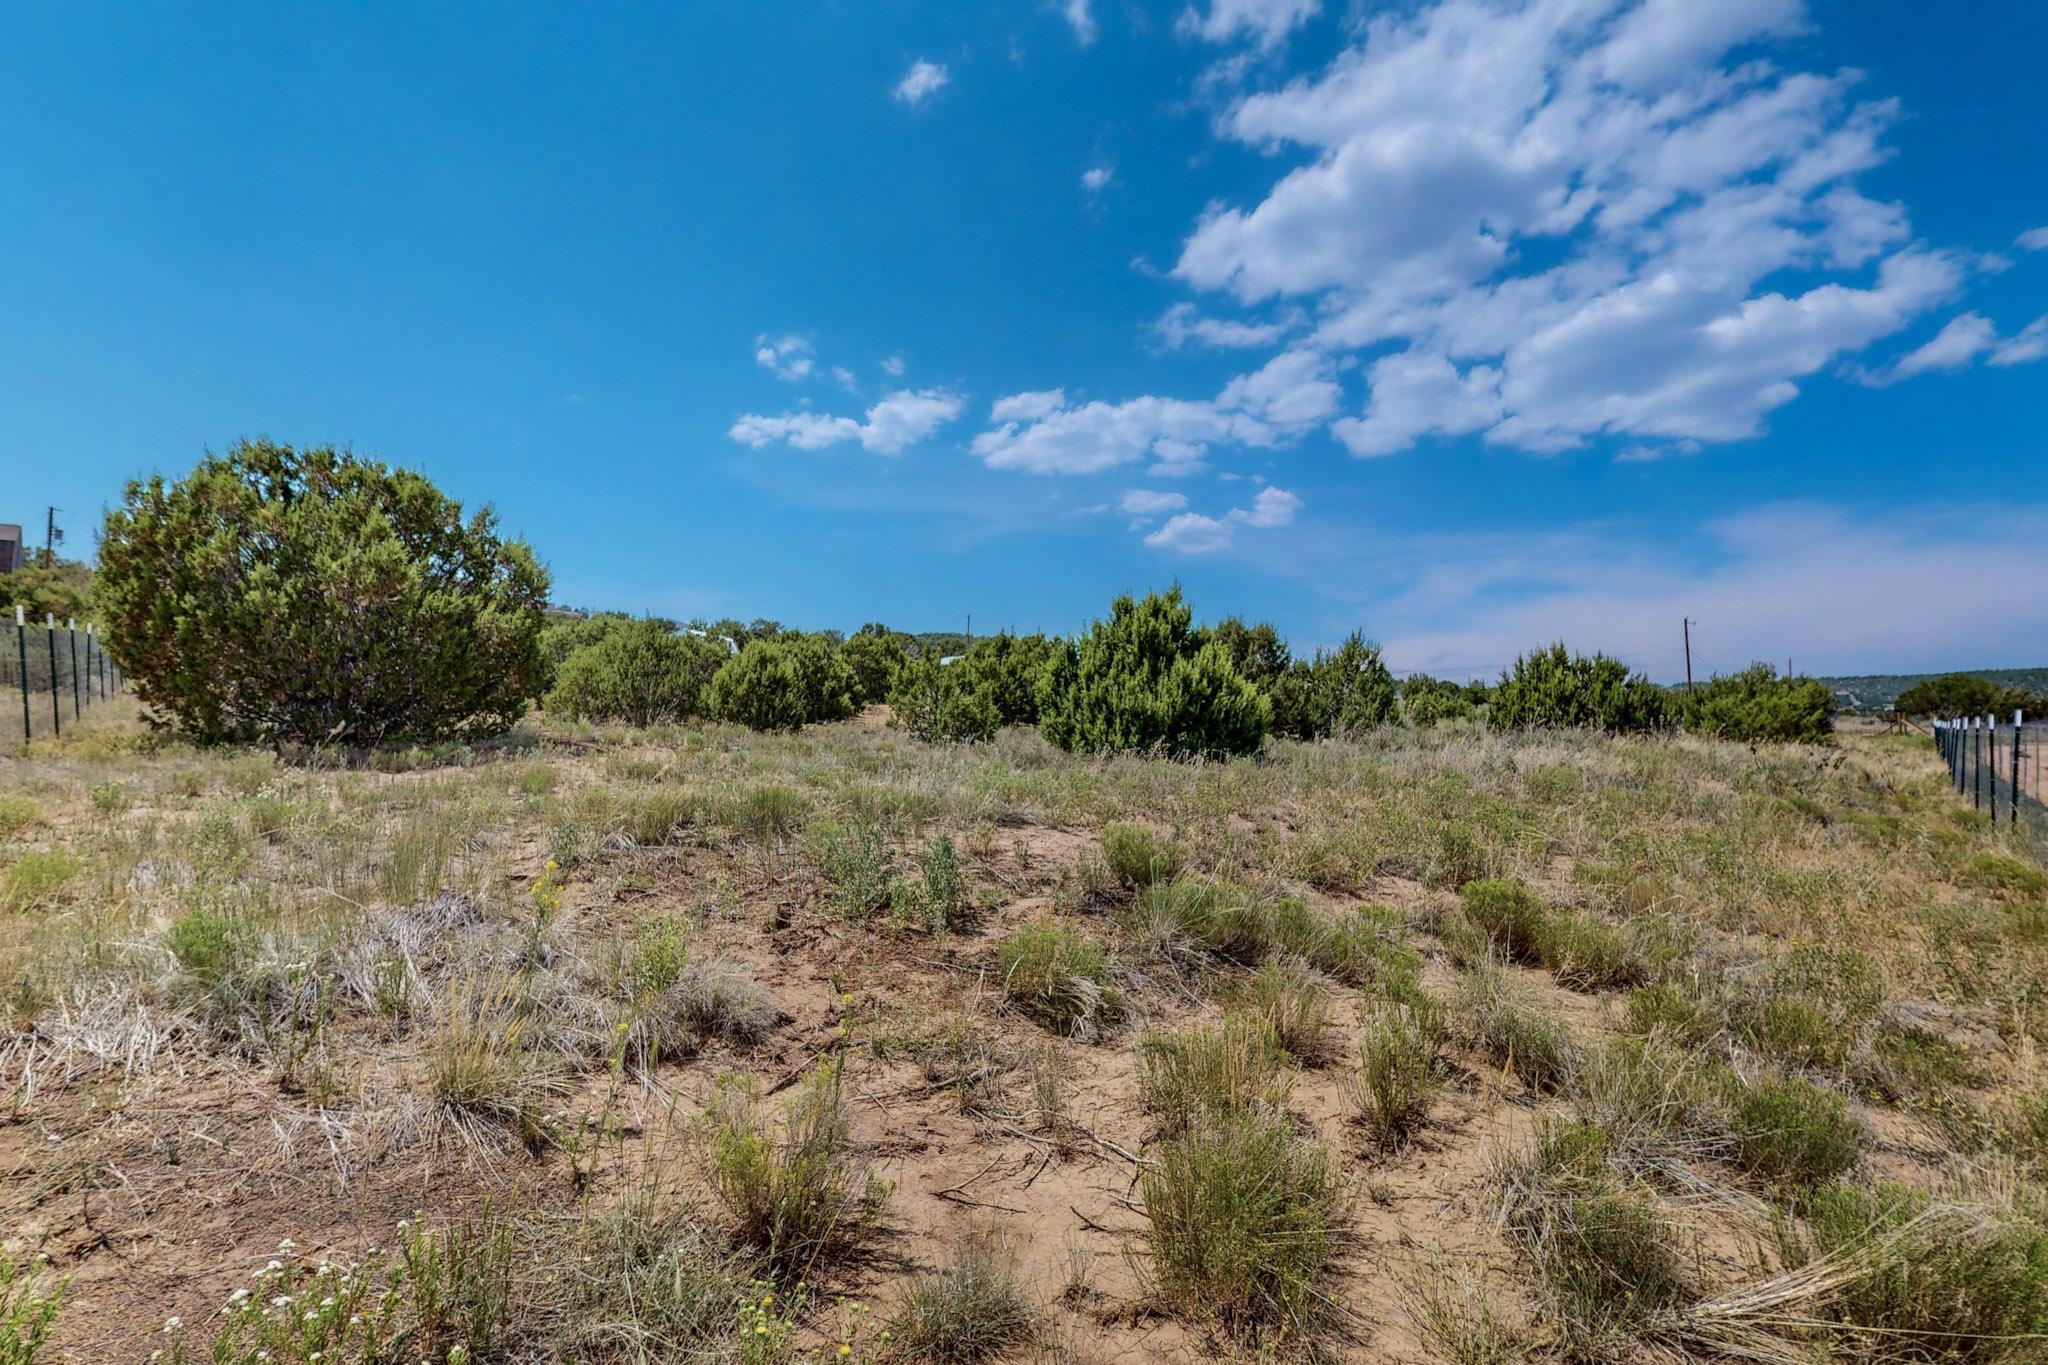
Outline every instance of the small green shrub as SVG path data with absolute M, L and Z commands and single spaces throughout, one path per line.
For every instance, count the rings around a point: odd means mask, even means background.
M 1642 980 L 1645 973 L 1644 963 L 1627 933 L 1573 911 L 1557 910 L 1542 927 L 1538 949 L 1539 959 L 1561 984 L 1577 989 L 1598 989 L 1630 985 Z
M 888 1323 L 893 1347 L 909 1359 L 944 1365 L 967 1365 L 995 1358 L 1031 1338 L 1035 1329 L 1035 1314 L 1007 1259 L 991 1237 L 973 1237 L 961 1246 L 942 1268 L 912 1277 Z
M 1276 714 L 1289 722 L 1286 732 L 1305 741 L 1332 735 L 1354 735 L 1386 724 L 1394 718 L 1397 686 L 1381 655 L 1380 648 L 1354 631 L 1335 652 L 1318 651 L 1313 661 L 1294 661 L 1273 685 Z
M 1715 678 L 1678 696 L 1677 711 L 1687 731 L 1741 743 L 1833 744 L 1834 695 L 1827 685 L 1811 677 L 1780 676 L 1770 664 L 1757 663 L 1738 673 Z
M 805 724 L 841 720 L 854 713 L 857 682 L 853 670 L 829 641 L 813 635 L 752 641 L 726 663 L 713 676 L 708 696 L 709 709 L 715 717 L 761 731 L 796 729 Z
M 210 985 L 231 970 L 243 948 L 243 937 L 235 920 L 225 915 L 203 910 L 185 915 L 172 923 L 165 932 L 166 945 L 180 966 L 203 984 Z
M 1562 1025 L 1510 999 L 1497 969 L 1483 969 L 1468 978 L 1452 1011 L 1463 1039 L 1492 1063 L 1503 1068 L 1537 1093 L 1556 1093 L 1575 1073 L 1583 1061 L 1579 1047 Z
M 1834 1011 L 1802 995 L 1774 995 L 1731 1013 L 1731 1022 L 1738 1037 L 1764 1055 L 1794 1066 L 1836 1068 L 1845 1062 L 1851 1037 Z
M 1861 1157 L 1863 1130 L 1850 1118 L 1843 1098 L 1800 1079 L 1766 1079 L 1740 1093 L 1734 1108 L 1734 1160 L 1741 1169 L 1778 1189 L 1794 1193 L 1832 1181 L 1852 1168 Z
M 1640 1349 L 1631 1339 L 1661 1316 L 1684 1305 L 1691 1295 L 1669 1224 L 1645 1194 L 1616 1186 L 1607 1169 L 1612 1141 L 1595 1125 L 1545 1118 L 1527 1152 L 1501 1170 L 1507 1232 L 1538 1272 L 1568 1359 L 1634 1359 Z
M 636 844 L 645 847 L 669 843 L 675 836 L 677 830 L 692 822 L 696 813 L 693 799 L 682 791 L 658 790 L 641 794 L 633 799 L 624 813 L 624 832 Z
M 1176 589 L 1138 601 L 1126 595 L 1115 599 L 1109 620 L 1096 622 L 1079 642 L 1055 645 L 1039 685 L 1040 730 L 1057 747 L 1076 752 L 1159 752 L 1174 758 L 1256 753 L 1271 725 L 1272 703 L 1258 688 L 1238 674 L 1222 646 L 1206 642 L 1191 626 L 1192 614 Z
M 63 849 L 23 853 L 0 872 L 0 910 L 17 911 L 39 908 L 51 904 L 80 868 L 79 860 Z
M 706 1114 L 705 1154 L 714 1190 L 730 1218 L 737 1240 L 755 1251 L 773 1276 L 785 1282 L 813 1273 L 818 1264 L 856 1247 L 875 1223 L 889 1188 L 870 1173 L 854 1142 L 850 1116 L 841 1089 L 839 1060 L 826 1060 L 791 1102 L 779 1135 L 761 1115 L 755 1091 L 741 1084 L 727 1084 Z
M 1066 924 L 1055 922 L 1021 926 L 998 947 L 1005 991 L 1028 1013 L 1063 1033 L 1090 1038 L 1121 1012 L 1121 1002 L 1105 952 Z
M 0 792 L 0 839 L 12 838 L 28 828 L 39 823 L 42 818 L 40 806 L 34 799 L 17 793 Z
M 5 1252 L 0 1252 L 0 1365 L 34 1365 L 53 1330 L 61 1308 L 63 1284 L 44 1288 L 37 1266 L 20 1264 Z
M 133 806 L 133 793 L 126 785 L 116 780 L 95 785 L 89 789 L 89 799 L 95 813 L 103 818 L 114 818 L 126 813 Z
M 1982 852 L 1973 855 L 1956 870 L 1956 878 L 1961 884 L 1986 890 L 2007 898 L 2033 903 L 2048 900 L 2048 873 L 2039 866 L 2018 856 L 1991 852 Z
M 1625 1007 L 1626 1026 L 1630 1032 L 1646 1036 L 1659 1035 L 1690 1047 L 1702 1047 L 1719 1032 L 1722 1023 L 1713 1010 L 1672 983 L 1665 982 L 1636 988 L 1629 993 Z
M 820 871 L 828 885 L 830 902 L 837 913 L 851 920 L 865 920 L 891 902 L 894 869 L 893 853 L 880 830 L 865 823 L 850 834 L 835 829 L 826 836 L 818 856 Z
M 1329 1300 L 1326 1285 L 1334 1259 L 1337 1229 L 1343 1213 L 1341 1184 L 1328 1150 L 1296 1134 L 1283 1115 L 1244 1113 L 1162 1144 L 1140 1181 L 1153 1269 L 1163 1300 L 1176 1311 L 1242 1336 L 1267 1331 L 1289 1336 L 1310 1335 Z
M 1287 1055 L 1264 1020 L 1232 1014 L 1216 1027 L 1195 1027 L 1175 1034 L 1147 1036 L 1140 1044 L 1138 1081 L 1141 1104 L 1160 1119 L 1161 1131 L 1169 1136 L 1244 1112 L 1278 1110 L 1292 1087 Z
M 543 704 L 550 714 L 577 719 L 623 722 L 638 726 L 670 723 L 705 713 L 708 686 L 729 657 L 724 642 L 678 633 L 665 621 L 642 620 L 619 623 L 595 642 L 577 649 L 561 662 Z
M 960 663 L 944 664 L 929 656 L 906 663 L 897 673 L 889 695 L 892 724 L 924 742 L 978 743 L 992 739 L 1002 720 L 989 694 L 970 686 Z
M 630 972 L 632 991 L 636 998 L 657 995 L 673 986 L 689 961 L 686 927 L 680 919 L 672 915 L 660 915 L 644 921 L 637 927 Z
M 1467 918 L 1493 941 L 1511 961 L 1538 962 L 1550 912 L 1528 887 L 1512 880 L 1481 880 L 1467 883 L 1460 891 L 1461 906 Z
M 1488 721 L 1494 729 L 1565 728 L 1593 729 L 1616 733 L 1636 733 L 1663 728 L 1671 718 L 1667 694 L 1639 674 L 1631 676 L 1625 664 L 1600 654 L 1589 658 L 1570 653 L 1561 642 L 1517 659 L 1489 694 Z
M 920 921 L 925 929 L 934 934 L 946 933 L 962 926 L 968 915 L 969 907 L 957 850 L 950 836 L 939 836 L 918 857 L 919 879 L 898 884 L 896 896 L 899 918 Z
M 1104 861 L 1114 877 L 1128 887 L 1142 888 L 1158 881 L 1170 881 L 1180 873 L 1181 861 L 1177 847 L 1149 827 L 1125 823 L 1110 823 L 1100 833 Z

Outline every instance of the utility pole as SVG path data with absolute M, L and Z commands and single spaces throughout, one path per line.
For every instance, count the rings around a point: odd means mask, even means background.
M 967 642 L 971 645 L 973 639 L 972 634 L 972 619 L 971 612 L 966 615 L 966 636 Z
M 1690 649 L 1690 618 L 1683 618 L 1683 624 L 1686 674 L 1688 695 L 1693 691 L 1693 676 Z
M 51 506 L 46 510 L 46 541 L 43 567 L 47 570 L 53 568 L 54 561 L 53 548 L 56 541 L 61 538 L 61 532 L 55 527 L 54 516 L 57 511 L 62 510 Z

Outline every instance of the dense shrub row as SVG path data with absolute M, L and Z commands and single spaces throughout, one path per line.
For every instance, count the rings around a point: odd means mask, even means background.
M 1736 741 L 1827 741 L 1834 699 L 1817 680 L 1780 677 L 1763 664 L 1680 695 L 1657 686 L 1611 657 L 1573 655 L 1561 643 L 1520 658 L 1491 689 L 1417 675 L 1398 683 L 1376 645 L 1355 632 L 1337 648 L 1296 659 L 1270 623 L 1197 625 L 1179 590 L 1114 600 L 1110 615 L 1076 638 L 909 636 L 872 623 L 850 637 L 787 631 L 771 620 L 678 624 L 607 613 L 545 622 L 546 573 L 523 543 L 499 540 L 488 509 L 469 517 L 421 476 L 326 448 L 301 451 L 259 440 L 206 460 L 184 481 L 135 483 L 106 524 L 96 594 L 111 647 L 160 721 L 198 740 L 349 745 L 478 737 L 504 731 L 536 696 L 557 716 L 648 725 L 708 715 L 767 731 L 841 719 L 886 698 L 898 725 L 924 740 L 983 741 L 1004 725 L 1035 725 L 1051 743 L 1075 752 L 1150 752 L 1178 758 L 1255 753 L 1273 732 L 1303 740 L 1359 734 L 1398 721 L 1421 727 L 1483 718 L 1496 729 L 1581 728 L 1631 734 L 1678 727 Z M 1951 712 L 1991 709 L 1981 679 L 1955 678 L 1924 685 L 1900 700 Z

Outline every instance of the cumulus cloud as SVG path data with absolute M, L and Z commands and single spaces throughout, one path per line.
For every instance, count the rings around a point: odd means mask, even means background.
M 1175 516 L 1143 539 L 1146 545 L 1187 554 L 1206 554 L 1232 548 L 1237 527 L 1268 529 L 1291 525 L 1302 505 L 1301 499 L 1286 490 L 1269 487 L 1260 491 L 1249 508 L 1233 509 L 1219 518 L 1187 511 Z
M 1216 43 L 1247 39 L 1264 48 L 1274 47 L 1291 31 L 1314 16 L 1320 9 L 1320 0 L 1211 0 L 1206 14 L 1193 5 L 1183 12 L 1178 25 L 1182 33 Z
M 1085 170 L 1081 177 L 1081 182 L 1084 188 L 1091 193 L 1098 192 L 1110 184 L 1113 178 L 1113 171 L 1104 165 Z
M 1146 395 L 1115 404 L 1099 401 L 1070 406 L 1063 389 L 1021 393 L 997 400 L 989 417 L 995 428 L 977 435 L 970 448 L 988 467 L 1044 474 L 1092 474 L 1149 457 L 1158 460 L 1154 472 L 1165 475 L 1189 472 L 1215 443 L 1269 449 L 1292 442 L 1335 412 L 1341 396 L 1329 357 L 1316 351 L 1285 351 L 1259 369 L 1231 380 L 1213 401 L 1188 400 Z
M 764 334 L 756 338 L 755 360 L 759 364 L 783 380 L 794 381 L 807 378 L 815 366 L 811 343 L 801 336 L 791 335 L 773 339 Z
M 919 105 L 949 83 L 950 77 L 947 67 L 921 58 L 914 62 L 893 90 L 893 97 L 900 102 L 914 106 Z
M 881 363 L 881 368 L 888 374 L 893 377 L 901 376 L 907 368 L 904 358 L 899 354 L 892 354 L 884 359 Z
M 1225 137 L 1297 160 L 1256 204 L 1210 206 L 1187 237 L 1173 272 L 1184 283 L 1252 305 L 1280 302 L 1313 309 L 1319 321 L 1308 345 L 1337 353 L 1372 349 L 1366 408 L 1334 423 L 1335 434 L 1357 455 L 1393 454 L 1426 437 L 1473 435 L 1540 453 L 1599 439 L 1729 441 L 1753 436 L 1805 379 L 1898 332 L 1954 296 L 1969 273 L 1965 257 L 1915 245 L 1904 208 L 1863 195 L 1855 179 L 1883 159 L 1892 103 L 1857 96 L 1858 73 L 1788 71 L 1761 53 L 1807 23 L 1800 0 L 1550 0 L 1449 0 L 1380 15 L 1322 72 L 1236 99 L 1219 120 Z M 1218 6 L 1199 25 L 1249 32 L 1249 10 L 1286 17 L 1301 6 Z M 1160 325 L 1170 345 L 1191 336 L 1192 310 Z
M 1201 345 L 1219 348 L 1263 348 L 1278 343 L 1291 330 L 1288 322 L 1248 322 L 1203 316 L 1191 302 L 1172 305 L 1152 327 L 1164 349 L 1176 350 L 1189 345 Z
M 1987 362 L 1994 366 L 2009 366 L 2037 360 L 2048 354 L 2048 314 L 2025 326 L 2018 334 L 1997 344 L 1991 352 Z
M 2029 362 L 2048 354 L 2048 317 L 2037 319 L 2012 337 L 2001 337 L 1994 322 L 1980 314 L 1969 311 L 1950 320 L 1931 340 L 1907 353 L 1890 366 L 1875 373 L 1856 375 L 1864 383 L 1881 387 L 1925 373 L 1958 371 L 1980 360 L 1998 368 Z
M 747 414 L 738 419 L 727 433 L 733 440 L 756 449 L 780 442 L 799 449 L 813 450 L 851 441 L 874 453 L 892 456 L 932 435 L 941 426 L 957 418 L 965 407 L 963 398 L 943 388 L 914 391 L 903 390 L 890 393 L 866 410 L 865 419 L 806 412 L 789 413 L 778 416 Z
M 1119 501 L 1118 509 L 1124 514 L 1133 518 L 1133 528 L 1141 526 L 1157 516 L 1185 508 L 1189 499 L 1182 493 L 1139 489 L 1125 491 Z
M 1097 35 L 1097 23 L 1092 13 L 1090 0 L 1065 0 L 1061 7 L 1063 15 L 1073 30 L 1077 42 L 1084 47 L 1092 44 Z
M 2048 250 L 2048 225 L 2023 231 L 2015 239 L 2015 245 L 2021 249 L 2031 251 Z

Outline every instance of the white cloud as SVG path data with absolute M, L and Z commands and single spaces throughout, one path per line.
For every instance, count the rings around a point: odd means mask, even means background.
M 1144 543 L 1155 548 L 1171 549 L 1188 554 L 1206 554 L 1229 548 L 1234 541 L 1234 524 L 1226 520 L 1221 520 L 1197 513 L 1183 513 L 1173 517 L 1159 529 L 1144 537 Z
M 2036 360 L 2048 353 L 2048 317 L 2038 318 L 2011 337 L 2001 338 L 1994 323 L 1979 313 L 1968 312 L 1951 319 L 1934 337 L 1876 374 L 1855 376 L 1872 386 L 1884 386 L 1928 372 L 1956 372 L 1980 360 L 1995 367 L 2007 367 Z
M 946 66 L 918 58 L 894 88 L 893 95 L 896 100 L 914 106 L 919 105 L 949 83 L 950 77 Z
M 850 370 L 844 367 L 835 366 L 829 372 L 834 381 L 850 392 L 856 391 L 857 387 L 855 376 Z
M 756 338 L 755 360 L 783 380 L 794 381 L 806 378 L 814 367 L 811 342 L 801 336 L 791 335 L 774 340 L 765 334 Z
M 1139 489 L 1125 491 L 1119 501 L 1118 508 L 1123 514 L 1134 518 L 1133 527 L 1139 526 L 1160 515 L 1186 508 L 1189 499 L 1182 493 Z
M 2009 366 L 2037 360 L 2048 354 L 2048 315 L 2044 315 L 2026 326 L 2015 336 L 2000 343 L 1991 353 L 1988 363 L 1994 366 Z
M 1299 432 L 1324 422 L 1335 414 L 1342 396 L 1328 354 L 1304 349 L 1283 352 L 1258 370 L 1229 381 L 1217 399 L 1218 407 L 1238 410 L 1284 432 Z
M 1799 0 L 1446 0 L 1418 11 L 1382 13 L 1321 73 L 1236 100 L 1219 123 L 1226 136 L 1262 150 L 1308 154 L 1251 206 L 1212 205 L 1187 237 L 1173 274 L 1188 284 L 1251 304 L 1290 299 L 1319 315 L 1312 345 L 1336 352 L 1403 346 L 1371 361 L 1367 409 L 1334 425 L 1354 454 L 1391 454 L 1428 435 L 1470 435 L 1544 452 L 1597 439 L 1730 441 L 1757 435 L 1767 414 L 1797 396 L 1798 382 L 1906 327 L 1957 293 L 1968 274 L 1966 258 L 1913 245 L 1905 209 L 1861 194 L 1854 177 L 1885 159 L 1881 138 L 1896 108 L 1854 95 L 1858 74 L 1791 72 L 1745 51 L 1804 28 Z M 1193 338 L 1193 307 L 1158 324 L 1169 346 Z M 1216 5 L 1203 23 L 1245 26 L 1240 8 Z
M 1320 0 L 1211 0 L 1206 16 L 1193 6 L 1184 11 L 1179 22 L 1180 32 L 1216 43 L 1228 42 L 1244 36 L 1266 49 L 1274 46 L 1292 30 L 1315 15 L 1320 10 Z
M 932 435 L 942 425 L 957 418 L 964 409 L 964 399 L 942 388 L 917 391 L 901 390 L 889 394 L 866 410 L 865 420 L 805 412 L 771 416 L 748 414 L 739 418 L 727 433 L 733 440 L 757 449 L 780 441 L 798 449 L 818 449 L 853 440 L 869 451 L 892 456 Z
M 906 362 L 900 354 L 893 354 L 881 361 L 881 367 L 885 372 L 893 377 L 901 376 L 906 371 Z
M 1275 344 L 1291 329 L 1286 322 L 1253 323 L 1202 316 L 1194 304 L 1185 302 L 1171 306 L 1154 325 L 1153 329 L 1166 349 L 1175 350 L 1192 343 L 1221 348 L 1261 348 Z
M 1303 504 L 1299 497 L 1282 489 L 1267 487 L 1259 492 L 1250 509 L 1232 513 L 1231 516 L 1246 525 L 1259 528 L 1271 528 L 1291 525 Z
M 1065 0 L 1061 7 L 1064 17 L 1073 29 L 1077 42 L 1084 47 L 1092 44 L 1097 35 L 1097 25 L 1092 13 L 1090 0 Z
M 1900 358 L 1886 373 L 1872 382 L 1888 384 L 1920 374 L 1935 371 L 1954 371 L 1969 365 L 1995 345 L 1997 336 L 1995 325 L 1981 314 L 1970 312 L 1954 317 L 1929 341 Z
M 1098 192 L 1110 184 L 1113 178 L 1113 171 L 1104 165 L 1087 169 L 1081 176 L 1081 182 L 1084 188 L 1091 193 Z
M 970 449 L 990 467 L 1046 474 L 1091 474 L 1149 457 L 1158 461 L 1152 473 L 1169 476 L 1191 472 L 1214 443 L 1270 449 L 1293 441 L 1336 411 L 1340 396 L 1329 356 L 1307 350 L 1284 352 L 1258 370 L 1233 378 L 1211 402 L 1146 395 L 1115 404 L 1098 401 L 1069 406 L 1063 389 L 1015 394 L 996 401 L 989 417 L 995 427 L 975 437 Z
M 998 399 L 991 407 L 990 421 L 997 423 L 1024 422 L 1037 421 L 1050 415 L 1066 405 L 1064 389 L 1023 392 Z
M 1301 499 L 1286 490 L 1269 487 L 1260 491 L 1249 508 L 1232 509 L 1219 519 L 1197 513 L 1180 513 L 1143 539 L 1146 545 L 1191 554 L 1207 554 L 1231 548 L 1234 543 L 1236 529 L 1241 526 L 1259 529 L 1269 529 L 1291 525 L 1302 505 Z
M 2015 239 L 2015 245 L 2023 250 L 2032 251 L 2048 250 L 2048 226 L 2041 226 L 2021 232 Z

